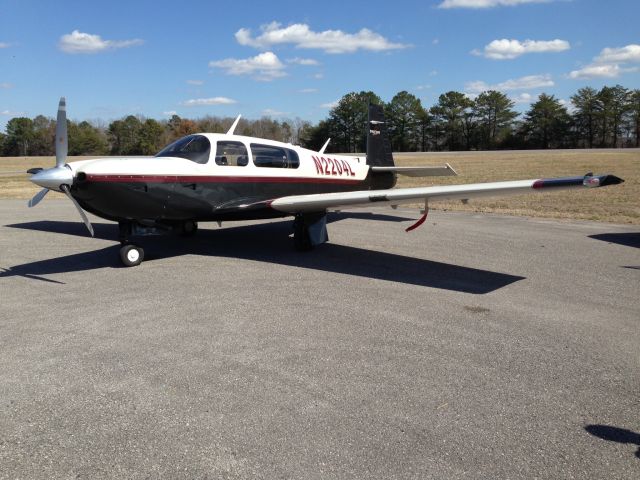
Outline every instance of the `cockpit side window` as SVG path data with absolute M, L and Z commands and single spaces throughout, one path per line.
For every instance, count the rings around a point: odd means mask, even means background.
M 207 137 L 200 135 L 190 135 L 177 140 L 159 152 L 155 157 L 178 157 L 187 159 L 200 164 L 206 164 L 208 161 L 211 149 L 211 145 Z
M 252 151 L 254 164 L 258 167 L 279 168 L 298 168 L 299 164 L 299 158 L 297 152 L 290 149 L 267 145 L 257 144 L 252 143 L 250 146 Z
M 218 141 L 216 151 L 215 161 L 217 165 L 226 166 L 245 166 L 249 163 L 249 158 L 246 146 L 243 143 L 235 141 Z

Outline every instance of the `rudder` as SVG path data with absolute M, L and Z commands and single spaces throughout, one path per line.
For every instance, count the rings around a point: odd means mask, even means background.
M 367 164 L 371 166 L 394 166 L 391 144 L 388 136 L 383 107 L 380 105 L 370 103 L 368 111 L 367 151 L 366 152 Z

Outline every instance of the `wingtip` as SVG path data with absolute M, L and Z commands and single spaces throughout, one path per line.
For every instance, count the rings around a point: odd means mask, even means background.
M 612 185 L 617 185 L 623 183 L 624 183 L 624 179 L 621 178 L 611 174 L 607 174 L 602 176 L 601 175 L 599 185 L 600 187 Z

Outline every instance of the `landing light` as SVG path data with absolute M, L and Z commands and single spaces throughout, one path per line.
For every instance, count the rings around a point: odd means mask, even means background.
M 587 187 L 599 187 L 600 185 L 600 179 L 597 177 L 588 177 L 583 180 L 583 185 Z

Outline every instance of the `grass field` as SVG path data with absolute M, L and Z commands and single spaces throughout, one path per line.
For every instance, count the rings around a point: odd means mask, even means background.
M 442 202 L 433 204 L 434 208 L 461 211 L 490 212 L 515 215 L 557 218 L 582 219 L 606 222 L 640 224 L 640 150 L 617 150 L 502 151 L 491 152 L 429 153 L 417 155 L 395 155 L 397 165 L 413 165 L 417 164 L 440 165 L 449 162 L 458 173 L 458 177 L 443 177 L 421 178 L 399 177 L 398 186 L 404 187 L 450 183 L 454 184 L 581 175 L 591 171 L 595 173 L 612 173 L 624 179 L 624 184 L 605 188 L 563 191 L 543 194 L 535 193 L 510 197 L 471 200 L 467 205 L 457 202 Z
M 467 205 L 460 202 L 440 202 L 432 204 L 432 209 L 502 213 L 514 215 L 590 220 L 617 223 L 640 224 L 640 149 L 619 149 L 615 150 L 580 150 L 520 151 L 395 154 L 396 163 L 401 166 L 416 165 L 442 165 L 449 162 L 460 176 L 421 178 L 399 177 L 398 187 L 405 187 L 444 184 L 455 184 L 576 175 L 582 175 L 590 171 L 597 173 L 613 173 L 626 180 L 624 184 L 600 189 L 590 189 L 539 194 L 534 193 L 512 197 L 472 200 Z M 28 182 L 27 169 L 31 167 L 49 167 L 55 165 L 54 157 L 0 157 L 0 198 L 13 198 L 28 199 L 40 189 Z M 84 159 L 88 157 L 70 157 L 69 161 Z

